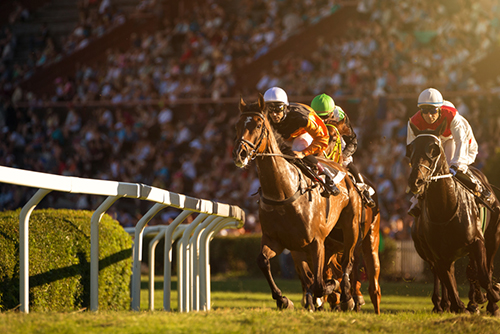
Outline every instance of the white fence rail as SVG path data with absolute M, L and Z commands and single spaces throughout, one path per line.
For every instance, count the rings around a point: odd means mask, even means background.
M 419 280 L 424 277 L 425 262 L 418 254 L 415 248 L 413 240 L 397 240 L 396 243 L 396 254 L 394 263 L 395 269 L 395 274 L 399 277 L 407 279 L 414 279 Z
M 133 198 L 149 201 L 157 203 L 139 220 L 135 228 L 134 256 L 131 292 L 132 299 L 130 307 L 134 310 L 140 310 L 140 263 L 142 259 L 142 234 L 147 223 L 161 210 L 167 207 L 173 207 L 185 210 L 168 227 L 165 233 L 166 243 L 170 240 L 169 249 L 172 243 L 174 229 L 192 213 L 201 213 L 189 227 L 189 235 L 183 232 L 183 253 L 192 258 L 192 248 L 195 252 L 204 247 L 204 252 L 208 247 L 208 242 L 215 232 L 223 228 L 238 228 L 243 226 L 244 220 L 244 211 L 236 206 L 191 197 L 142 184 L 90 179 L 55 175 L 0 166 L 0 182 L 39 189 L 22 209 L 20 216 L 20 311 L 29 314 L 29 218 L 33 210 L 44 197 L 52 191 L 108 196 L 91 216 L 91 234 L 90 311 L 98 311 L 99 235 L 99 223 L 103 215 L 115 201 L 122 197 Z M 190 272 L 196 272 L 200 282 L 207 279 L 206 271 L 209 267 L 207 254 L 199 252 L 206 258 L 200 257 L 198 263 L 203 261 L 205 269 L 200 271 L 199 266 L 186 272 L 185 267 L 193 268 L 193 261 L 181 258 L 183 265 L 180 283 L 183 290 L 179 289 L 183 299 L 179 306 L 179 311 L 188 311 L 194 309 L 192 305 L 193 293 L 202 293 L 203 288 L 209 289 L 209 282 L 191 290 L 193 276 Z M 210 291 L 206 290 L 205 297 L 199 297 L 209 304 Z M 204 306 L 209 310 L 209 305 Z

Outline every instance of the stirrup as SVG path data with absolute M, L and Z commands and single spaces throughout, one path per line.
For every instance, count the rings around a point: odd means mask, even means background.
M 327 198 L 331 196 L 330 195 L 336 196 L 340 194 L 340 191 L 336 185 L 330 180 L 328 180 L 328 177 L 327 177 L 324 183 L 324 189 L 321 193 L 322 196 Z
M 367 189 L 363 191 L 363 196 L 366 202 L 366 205 L 370 208 L 372 208 L 376 206 L 376 204 L 375 202 L 371 197 Z
M 491 206 L 495 203 L 495 199 L 491 192 L 486 187 L 482 187 L 482 188 L 480 191 L 480 196 L 487 204 Z

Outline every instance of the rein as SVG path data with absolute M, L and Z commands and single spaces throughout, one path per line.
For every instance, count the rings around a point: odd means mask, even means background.
M 243 143 L 251 148 L 252 150 L 250 154 L 250 159 L 253 160 L 261 153 L 257 153 L 259 149 L 262 144 L 264 137 L 267 137 L 268 130 L 265 126 L 263 132 L 262 130 L 259 137 L 257 140 L 257 144 L 253 144 L 253 143 L 241 137 L 238 141 L 240 144 Z M 260 117 L 263 121 L 265 121 L 265 117 L 262 113 L 258 112 L 244 112 L 240 115 L 249 115 L 256 116 Z
M 253 160 L 258 157 L 270 157 L 275 156 L 293 160 L 298 159 L 294 156 L 288 155 L 280 153 L 270 153 L 258 152 L 258 151 L 262 144 L 264 137 L 267 137 L 269 131 L 267 127 L 264 126 L 264 128 L 261 132 L 256 144 L 253 143 L 243 138 L 243 137 L 239 139 L 239 142 L 249 146 L 252 150 L 250 154 L 250 159 Z M 309 190 L 313 189 L 315 187 L 308 187 L 303 190 L 302 187 L 302 174 L 296 165 L 292 163 L 292 165 L 296 170 L 299 177 L 298 188 L 296 192 L 290 197 L 283 200 L 272 200 L 264 197 L 262 193 L 261 188 L 259 188 L 258 192 L 260 196 L 263 203 L 270 205 L 283 205 L 292 203 Z M 242 112 L 241 116 L 242 115 L 247 115 L 256 116 L 260 117 L 265 122 L 265 115 L 259 112 L 246 111 L 248 112 Z
M 442 150 L 440 150 L 439 156 L 435 159 L 434 163 L 434 167 L 431 169 L 430 167 L 420 164 L 416 167 L 419 169 L 423 167 L 427 169 L 431 172 L 429 176 L 427 178 L 423 179 L 423 182 L 427 184 L 431 182 L 436 181 L 440 179 L 449 178 L 453 177 L 453 174 L 450 173 L 446 174 L 434 175 L 437 168 L 437 164 L 442 154 Z M 427 136 L 431 137 L 435 139 L 439 142 L 440 148 L 441 146 L 441 142 L 440 138 L 434 135 L 430 134 L 421 134 L 415 137 L 417 138 Z

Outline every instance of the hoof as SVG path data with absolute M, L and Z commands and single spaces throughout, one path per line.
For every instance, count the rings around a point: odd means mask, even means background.
M 433 313 L 437 313 L 439 314 L 443 313 L 443 309 L 439 307 L 438 309 L 438 307 L 434 307 L 432 311 Z
M 277 300 L 277 308 L 280 310 L 289 309 L 287 310 L 292 310 L 294 309 L 294 305 L 292 301 L 287 298 L 288 297 L 283 296 L 281 300 Z
M 491 314 L 493 317 L 499 318 L 500 316 L 500 309 L 499 309 L 495 311 Z
M 361 306 L 365 305 L 365 301 L 363 296 L 361 295 L 357 295 L 355 296 L 356 302 L 356 304 L 360 306 Z
M 352 311 L 354 308 L 355 304 L 353 299 L 352 298 L 347 301 L 348 302 L 343 302 L 341 303 L 341 307 L 342 311 Z
M 473 315 L 476 314 L 474 315 L 479 315 L 480 313 L 480 312 L 479 308 L 478 308 L 474 306 L 469 305 L 466 309 L 469 313 Z

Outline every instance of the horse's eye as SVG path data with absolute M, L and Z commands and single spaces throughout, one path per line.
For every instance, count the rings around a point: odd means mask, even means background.
M 257 129 L 261 129 L 262 128 L 262 124 L 258 124 L 257 127 Z

